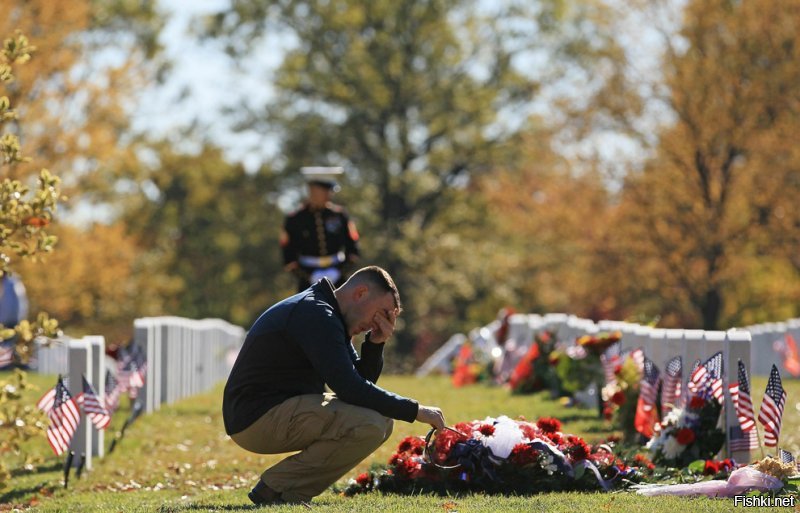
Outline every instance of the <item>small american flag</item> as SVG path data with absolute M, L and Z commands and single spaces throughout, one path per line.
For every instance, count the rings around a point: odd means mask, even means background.
M 56 455 L 60 455 L 69 448 L 73 436 L 80 420 L 80 415 L 77 405 L 64 384 L 60 376 L 55 387 L 55 396 L 52 408 L 49 413 L 49 417 L 50 423 L 47 430 L 47 437 L 50 445 Z
M 681 396 L 682 372 L 682 356 L 676 356 L 669 360 L 665 368 L 665 375 L 662 386 L 662 410 L 664 414 L 668 413 L 673 407 L 678 405 L 679 400 Z
M 643 363 L 644 373 L 640 383 L 640 394 L 637 403 L 634 421 L 634 426 L 637 431 L 648 438 L 652 437 L 654 433 L 654 425 L 658 421 L 657 412 L 655 408 L 659 381 L 659 368 L 648 358 L 643 356 Z
M 43 395 L 37 402 L 37 408 L 46 413 L 49 413 L 53 407 L 54 401 L 55 403 L 56 386 L 47 390 Z M 68 387 L 69 382 L 68 377 L 62 378 L 65 387 Z
M 784 449 L 780 448 L 778 450 L 778 458 L 781 462 L 786 464 L 786 463 L 790 464 L 795 462 L 795 459 L 791 452 L 785 451 Z
M 616 342 L 607 348 L 605 352 L 601 356 L 601 361 L 603 368 L 606 385 L 616 383 L 616 376 L 615 371 L 616 367 L 620 362 L 620 343 Z
M 746 432 L 753 430 L 755 426 L 755 417 L 751 397 L 750 385 L 744 364 L 741 360 L 738 360 L 738 383 L 729 385 L 731 395 L 734 408 L 742 430 Z
M 689 388 L 696 394 L 704 394 L 709 392 L 721 403 L 724 399 L 724 394 L 722 378 L 723 368 L 722 352 L 717 352 L 704 363 L 696 368 L 692 374 L 690 381 Z
M 779 372 L 776 366 L 773 364 L 758 418 L 759 422 L 764 426 L 765 433 L 764 440 L 764 445 L 768 447 L 776 447 L 779 439 L 783 413 L 787 395 L 783 388 Z
M 688 390 L 693 394 L 697 392 L 697 387 L 692 379 L 698 371 L 701 366 L 701 362 L 699 358 L 694 362 L 691 373 L 689 375 L 690 377 L 687 386 Z
M 660 371 L 653 361 L 646 357 L 643 358 L 644 375 L 640 383 L 640 396 L 646 406 L 655 407 L 657 395 L 658 386 Z
M 5 367 L 12 364 L 14 356 L 15 350 L 13 343 L 8 345 L 0 345 L 0 368 Z
M 635 349 L 631 352 L 630 356 L 636 364 L 640 372 L 644 372 L 644 365 L 645 357 L 643 349 L 641 347 Z
M 117 378 L 119 382 L 120 393 L 127 392 L 132 399 L 138 397 L 138 389 L 144 386 L 145 377 L 147 366 L 146 357 L 140 346 L 132 344 L 124 351 L 123 356 L 118 363 L 118 367 Z
M 731 451 L 750 451 L 758 448 L 759 444 L 756 430 L 752 430 L 745 432 L 742 430 L 740 426 L 731 426 L 729 429 L 728 446 Z
M 117 379 L 111 372 L 107 370 L 105 381 L 105 406 L 109 413 L 113 413 L 119 407 L 120 388 Z
M 91 385 L 83 375 L 82 379 L 83 383 L 83 392 L 77 397 L 77 402 L 82 405 L 86 415 L 96 428 L 102 430 L 107 428 L 111 420 L 110 414 L 103 404 Z

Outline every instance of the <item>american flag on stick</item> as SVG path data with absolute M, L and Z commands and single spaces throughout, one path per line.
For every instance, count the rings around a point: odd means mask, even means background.
M 119 407 L 120 388 L 118 385 L 118 381 L 111 371 L 107 370 L 105 380 L 105 406 L 109 413 L 113 413 Z
M 795 463 L 795 459 L 791 452 L 789 452 L 779 447 L 778 452 L 778 459 L 783 463 Z
M 10 365 L 13 363 L 14 354 L 15 352 L 14 346 L 15 345 L 11 344 L 6 346 L 0 344 L 0 368 Z
M 96 428 L 102 430 L 107 428 L 111 420 L 110 414 L 103 404 L 90 383 L 86 380 L 85 376 L 82 376 L 83 386 L 83 392 L 78 396 L 77 401 L 83 408 L 86 415 Z
M 755 429 L 755 417 L 751 397 L 750 385 L 744 363 L 738 359 L 738 382 L 734 384 L 730 384 L 729 387 L 735 411 L 741 427 L 743 431 L 747 432 Z
M 144 386 L 147 364 L 146 357 L 140 346 L 131 344 L 118 363 L 118 368 L 117 377 L 121 393 L 127 392 L 132 399 L 138 397 L 138 389 Z
M 70 444 L 80 420 L 80 414 L 77 405 L 59 375 L 59 378 L 54 390 L 55 395 L 53 404 L 49 414 L 50 423 L 47 430 L 47 437 L 50 445 L 56 455 L 60 455 L 69 448 Z
M 38 409 L 46 413 L 49 413 L 53 407 L 55 401 L 56 389 L 56 385 L 46 391 L 38 401 L 36 405 Z M 69 386 L 69 381 L 67 376 L 62 378 L 65 388 Z
M 681 397 L 682 373 L 682 356 L 676 356 L 669 360 L 665 368 L 665 375 L 663 379 L 661 399 L 662 409 L 663 414 L 668 413 L 673 407 L 678 405 Z
M 730 451 L 748 451 L 757 449 L 759 446 L 757 431 L 754 429 L 746 432 L 742 430 L 740 426 L 729 426 L 728 445 Z
M 617 365 L 619 365 L 621 359 L 620 354 L 620 343 L 616 342 L 607 348 L 605 352 L 600 357 L 603 368 L 606 385 L 616 383 L 616 375 L 615 370 Z
M 643 357 L 643 363 L 644 373 L 640 383 L 640 393 L 637 405 L 634 422 L 634 426 L 637 431 L 646 437 L 652 437 L 654 433 L 653 427 L 657 420 L 656 401 L 658 393 L 658 387 L 660 379 L 660 371 L 653 361 L 646 357 Z
M 764 439 L 764 445 L 768 447 L 776 447 L 779 439 L 783 413 L 787 395 L 785 390 L 783 389 L 779 371 L 775 365 L 773 364 L 758 418 L 758 420 L 764 427 L 765 434 Z
M 724 393 L 722 377 L 723 369 L 722 351 L 716 353 L 701 365 L 697 366 L 690 377 L 689 388 L 694 394 L 704 394 L 709 391 L 720 403 L 724 400 Z

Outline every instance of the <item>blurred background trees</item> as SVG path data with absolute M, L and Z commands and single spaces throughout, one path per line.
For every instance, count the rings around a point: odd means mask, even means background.
M 452 334 L 490 321 L 503 305 L 527 312 L 563 311 L 597 319 L 661 316 L 661 326 L 721 328 L 800 315 L 800 215 L 794 205 L 800 188 L 797 144 L 800 98 L 797 62 L 800 2 L 639 0 L 635 2 L 408 0 L 389 1 L 235 0 L 196 20 L 189 38 L 225 49 L 237 73 L 250 73 L 249 62 L 269 54 L 278 66 L 254 78 L 273 94 L 255 94 L 245 82 L 209 124 L 199 122 L 204 105 L 189 94 L 176 102 L 199 121 L 163 135 L 132 125 L 132 116 L 149 98 L 141 89 L 168 83 L 172 66 L 163 52 L 168 11 L 158 3 L 76 0 L 63 2 L 0 0 L 3 34 L 17 28 L 27 32 L 44 57 L 23 72 L 9 94 L 25 115 L 12 124 L 26 153 L 56 169 L 70 198 L 65 224 L 55 227 L 62 248 L 51 259 L 61 271 L 57 281 L 25 270 L 32 305 L 58 314 L 68 332 L 104 334 L 112 340 L 129 337 L 133 318 L 146 315 L 221 317 L 247 327 L 266 306 L 292 292 L 293 280 L 282 271 L 277 239 L 283 214 L 297 205 L 303 194 L 300 165 L 343 165 L 348 177 L 338 198 L 359 224 L 364 264 L 384 265 L 397 279 L 406 307 L 395 348 L 409 365 L 425 356 Z M 256 162 L 230 157 L 230 140 L 264 150 Z M 24 164 L 14 168 L 12 177 L 30 181 L 35 169 Z M 227 140 L 212 135 L 222 124 L 233 128 Z M 207 81 L 221 80 L 222 70 L 207 69 Z

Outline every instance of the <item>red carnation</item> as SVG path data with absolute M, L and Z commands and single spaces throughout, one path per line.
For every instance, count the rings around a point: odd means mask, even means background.
M 689 408 L 692 409 L 701 409 L 705 404 L 705 400 L 702 398 L 698 396 L 693 396 L 691 400 L 690 401 Z
M 571 456 L 574 462 L 581 461 L 587 458 L 591 450 L 583 439 L 574 435 L 570 435 L 567 439 L 569 445 L 566 452 Z
M 371 480 L 369 474 L 365 472 L 365 473 L 360 474 L 356 479 L 356 483 L 360 485 L 361 486 L 366 486 Z
M 509 456 L 509 461 L 517 465 L 522 466 L 538 462 L 538 452 L 529 445 L 527 444 L 516 444 Z
M 610 406 L 605 406 L 603 410 L 603 415 L 606 420 L 612 420 L 614 411 Z
M 717 474 L 720 470 L 720 464 L 712 460 L 706 460 L 705 463 L 703 473 L 705 475 L 709 475 L 713 476 Z
M 619 406 L 621 406 L 625 403 L 626 399 L 625 393 L 621 390 L 618 390 L 613 394 L 611 398 L 611 402 Z
M 728 472 L 732 471 L 735 467 L 735 465 L 734 461 L 728 458 L 725 458 L 719 465 L 719 470 L 721 471 Z
M 486 423 L 488 424 L 483 424 L 478 427 L 478 431 L 484 436 L 491 436 L 493 435 L 495 431 L 495 427 L 493 425 Z
M 416 478 L 419 474 L 421 467 L 418 462 L 417 462 L 412 459 L 408 459 L 400 462 L 402 463 L 396 467 L 398 475 L 412 479 Z
M 554 418 L 546 417 L 541 417 L 537 422 L 537 426 L 545 433 L 553 433 L 561 431 L 561 424 L 559 420 Z
M 554 433 L 544 433 L 547 438 L 548 439 L 554 444 L 557 446 L 561 446 L 564 442 L 564 440 L 560 433 L 556 432 L 552 432 Z
M 408 437 L 404 438 L 398 446 L 398 452 L 402 453 L 403 452 L 408 452 L 413 447 L 412 443 L 413 437 Z
M 636 454 L 634 458 L 634 462 L 638 464 L 641 467 L 645 467 L 651 470 L 655 469 L 655 465 L 645 456 L 641 454 Z
M 689 445 L 695 440 L 696 436 L 693 430 L 689 428 L 683 428 L 677 431 L 676 438 L 679 444 L 684 445 Z
M 537 432 L 535 426 L 527 422 L 519 422 L 519 427 L 524 436 L 529 440 L 533 440 L 537 438 Z

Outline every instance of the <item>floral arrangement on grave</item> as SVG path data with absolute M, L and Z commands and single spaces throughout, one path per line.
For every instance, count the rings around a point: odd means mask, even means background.
M 724 431 L 718 427 L 721 408 L 720 402 L 711 394 L 697 394 L 692 396 L 684 408 L 673 408 L 656 427 L 656 433 L 645 446 L 650 452 L 652 460 L 659 466 L 683 468 L 697 460 L 710 460 L 718 453 L 725 441 Z
M 512 372 L 508 382 L 512 392 L 516 394 L 524 394 L 536 392 L 542 390 L 550 390 L 554 393 L 560 393 L 560 382 L 555 367 L 558 363 L 561 356 L 555 349 L 557 341 L 555 332 L 549 331 L 543 331 L 536 334 L 528 351 L 519 361 Z
M 593 384 L 597 384 L 598 390 L 602 388 L 604 381 L 603 367 L 599 357 L 600 353 L 596 353 L 597 348 L 581 344 L 580 340 L 586 337 L 580 337 L 575 344 L 568 347 L 557 355 L 559 356 L 555 369 L 559 382 L 561 392 L 570 395 L 585 389 Z
M 561 424 L 557 419 L 541 418 L 535 423 L 502 417 L 460 423 L 435 434 L 432 430 L 426 439 L 419 437 L 407 437 L 400 443 L 386 468 L 369 470 L 350 481 L 342 493 L 348 496 L 371 491 L 379 491 L 405 494 L 431 492 L 445 494 L 461 492 L 532 494 L 551 491 L 574 490 L 607 490 L 620 487 L 637 477 L 636 470 L 619 461 L 607 445 L 590 446 L 580 437 L 561 433 Z
M 454 387 L 461 387 L 467 385 L 490 380 L 491 376 L 491 369 L 492 362 L 489 356 L 480 351 L 476 351 L 471 342 L 467 341 L 461 347 L 457 355 L 453 361 L 453 372 L 451 376 L 451 381 Z
M 624 443 L 633 443 L 640 437 L 635 428 L 635 419 L 639 395 L 642 372 L 633 354 L 630 353 L 613 366 L 613 380 L 607 383 L 601 390 L 601 397 L 604 402 L 603 416 L 611 423 L 613 429 L 622 431 Z
M 606 351 L 611 346 L 615 343 L 620 341 L 622 337 L 621 331 L 615 331 L 613 332 L 604 332 L 593 335 L 585 335 L 576 339 L 576 344 L 581 347 L 589 353 L 598 357 Z

